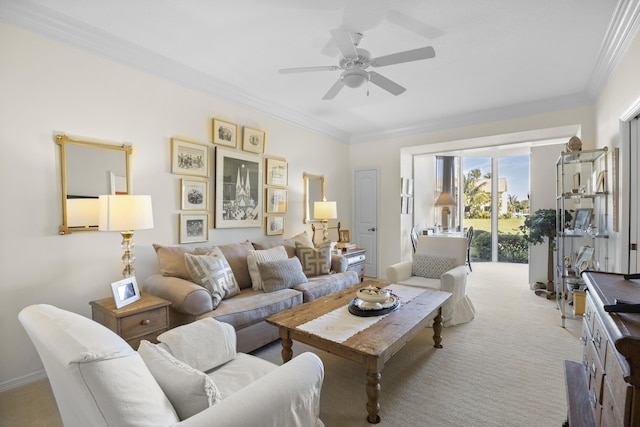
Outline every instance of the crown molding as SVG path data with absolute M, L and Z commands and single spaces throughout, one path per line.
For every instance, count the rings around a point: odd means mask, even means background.
M 278 119 L 317 133 L 326 135 L 339 141 L 348 142 L 350 136 L 347 132 L 319 121 L 317 119 L 280 105 L 248 94 L 241 89 L 220 80 L 207 74 L 150 51 L 121 38 L 116 37 L 90 25 L 70 19 L 66 16 L 26 0 L 4 4 L 0 12 L 0 20 L 4 21 L 35 33 L 63 42 L 105 58 L 121 63 L 192 89 L 221 99 L 240 106 Z
M 640 1 L 636 0 L 619 0 L 616 7 L 598 55 L 595 66 L 588 82 L 586 90 L 591 100 L 595 101 L 602 91 L 609 80 L 613 71 L 617 65 L 636 35 L 640 27 Z
M 386 131 L 352 134 L 294 110 L 248 94 L 240 88 L 233 86 L 193 68 L 184 65 L 93 27 L 75 20 L 27 0 L 5 2 L 0 10 L 0 20 L 71 45 L 184 86 L 319 134 L 325 135 L 345 143 L 354 143 L 395 138 L 446 129 L 502 120 L 563 109 L 580 107 L 594 102 L 604 88 L 617 64 L 640 28 L 640 0 L 619 0 L 598 55 L 596 63 L 584 93 L 493 109 L 427 120 Z

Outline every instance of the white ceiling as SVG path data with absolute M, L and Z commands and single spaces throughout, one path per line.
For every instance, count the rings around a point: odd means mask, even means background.
M 50 36 L 202 91 L 348 142 L 402 135 L 593 103 L 638 25 L 638 0 L 454 0 L 270 0 L 0 0 L 0 20 Z M 340 70 L 280 75 L 279 68 L 338 64 L 339 52 L 331 42 L 330 30 L 340 28 L 365 34 L 360 45 L 375 57 L 431 45 L 437 53 L 433 59 L 376 68 L 377 72 L 407 88 L 406 92 L 396 97 L 371 83 L 357 89 L 345 88 L 331 101 L 321 99 L 339 77 Z M 225 118 L 223 110 L 217 116 Z

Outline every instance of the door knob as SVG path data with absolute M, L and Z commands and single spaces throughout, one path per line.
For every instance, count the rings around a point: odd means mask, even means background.
M 375 228 L 371 228 L 366 231 L 376 231 L 376 229 Z

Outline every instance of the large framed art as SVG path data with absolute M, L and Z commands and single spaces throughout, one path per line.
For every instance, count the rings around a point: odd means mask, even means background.
M 215 198 L 215 228 L 263 227 L 263 173 L 261 156 L 218 147 L 216 147 L 216 164 L 215 183 L 216 187 Z

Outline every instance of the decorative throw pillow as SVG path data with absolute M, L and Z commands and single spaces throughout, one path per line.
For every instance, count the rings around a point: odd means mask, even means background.
M 422 254 L 414 254 L 412 269 L 412 275 L 421 277 L 439 279 L 442 274 L 456 267 L 456 258 L 454 257 L 439 256 Z
M 301 264 L 297 257 L 277 261 L 259 262 L 257 264 L 263 283 L 263 288 L 265 292 L 273 292 L 281 289 L 292 288 L 300 284 L 307 282 L 307 278 L 303 272 Z
M 155 250 L 157 255 L 160 271 L 163 276 L 176 277 L 188 280 L 192 280 L 186 268 L 184 254 L 189 253 L 195 255 L 203 255 L 211 250 L 211 246 L 194 247 L 176 246 L 165 246 L 158 244 L 152 244 Z
M 168 330 L 157 337 L 158 341 L 166 345 L 175 357 L 190 366 L 201 371 L 207 372 L 235 358 L 237 338 L 235 329 L 232 325 L 210 318 L 206 318 Z
M 331 263 L 331 255 L 330 251 L 331 247 L 331 242 L 325 242 L 321 244 L 316 248 L 306 246 L 296 241 L 296 254 L 300 261 L 301 262 L 303 271 L 306 276 L 316 276 L 325 274 L 329 274 Z
M 270 249 L 262 250 L 255 250 L 249 251 L 247 258 L 247 262 L 252 283 L 252 288 L 259 291 L 263 286 L 260 272 L 257 265 L 258 262 L 265 262 L 283 260 L 288 258 L 288 256 L 284 246 L 278 246 Z
M 215 384 L 204 372 L 199 371 L 180 361 L 165 350 L 145 340 L 141 340 L 138 352 L 144 361 L 147 367 L 173 406 L 180 419 L 184 420 L 206 409 L 221 400 L 221 396 Z
M 221 251 L 217 247 L 213 247 L 206 255 L 199 255 L 185 254 L 185 262 L 192 281 L 206 288 L 211 293 L 214 309 L 218 306 L 223 299 L 239 294 L 240 290 L 232 270 Z

